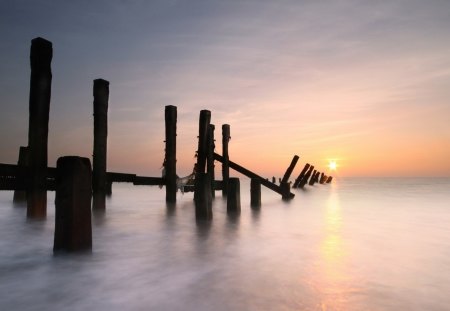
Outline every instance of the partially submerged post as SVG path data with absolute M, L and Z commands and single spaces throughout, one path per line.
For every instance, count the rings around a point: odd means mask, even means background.
M 280 182 L 280 188 L 281 186 L 283 192 L 282 197 L 283 200 L 287 200 L 292 198 L 290 195 L 290 185 L 288 182 L 289 178 L 297 163 L 299 158 L 299 156 L 295 155 L 292 160 L 290 165 L 289 166 Z
M 318 171 L 315 170 L 314 169 L 310 178 L 309 183 L 310 186 L 314 185 L 316 176 L 316 172 Z
M 293 185 L 293 188 L 295 188 L 299 187 L 301 181 L 304 177 L 306 173 L 310 166 L 309 162 L 308 164 L 307 162 L 299 175 L 295 181 Z
M 207 139 L 207 173 L 209 176 L 211 184 L 210 187 L 212 199 L 213 198 L 215 197 L 215 182 L 214 161 L 214 151 L 215 147 L 214 138 L 214 134 L 215 126 L 211 123 L 208 128 Z
M 92 178 L 93 184 L 92 183 L 93 193 L 93 209 L 105 209 L 105 195 L 108 193 L 107 176 L 106 172 L 107 168 L 107 145 L 108 123 L 107 112 L 108 114 L 109 88 L 109 82 L 102 79 L 95 79 L 93 86 L 93 92 L 94 100 L 93 104 L 94 108 L 94 136 L 93 159 L 93 174 Z
M 332 176 L 329 176 L 326 181 L 326 183 L 331 183 L 331 182 L 333 178 Z
M 227 195 L 228 190 L 229 168 L 229 160 L 228 145 L 230 138 L 231 140 L 230 133 L 230 125 L 226 124 L 222 124 L 222 155 L 223 159 L 222 166 L 222 177 L 223 183 L 222 194 L 225 198 Z
M 29 130 L 28 135 L 29 157 L 29 184 L 27 188 L 27 217 L 32 218 L 45 218 L 47 202 L 46 183 L 48 160 L 48 127 L 50 103 L 52 74 L 51 71 L 51 63 L 53 51 L 51 42 L 39 37 L 32 40 L 30 57 L 31 69 L 29 107 Z
M 18 167 L 17 186 L 19 186 L 23 189 L 26 189 L 26 175 L 28 164 L 29 163 L 28 158 L 28 147 L 22 146 L 21 146 L 19 150 L 18 164 L 17 165 Z M 26 190 L 15 190 L 14 192 L 13 201 L 16 203 L 22 202 L 26 202 L 27 197 L 26 194 Z
M 239 178 L 229 178 L 228 182 L 228 186 L 227 207 L 227 213 L 231 215 L 239 215 L 241 211 L 240 192 L 240 183 Z
M 56 184 L 55 205 L 55 219 L 54 252 L 63 251 L 88 251 L 92 249 L 91 205 L 92 182 L 91 177 L 91 165 L 89 159 L 73 156 L 59 158 L 57 162 Z
M 314 165 L 311 165 L 308 170 L 304 177 L 301 181 L 299 185 L 299 188 L 304 188 L 304 186 L 308 183 L 308 179 L 309 181 L 311 175 L 312 175 L 314 169 Z
M 260 180 L 256 178 L 252 178 L 251 181 L 250 188 L 251 196 L 251 200 L 250 204 L 252 209 L 259 209 L 261 206 L 261 184 Z
M 207 159 L 207 135 L 211 117 L 211 112 L 207 110 L 203 110 L 200 112 L 199 125 L 199 131 L 198 144 L 197 159 L 195 179 L 195 188 L 194 199 L 196 207 L 196 219 L 212 219 L 212 201 L 210 188 L 211 182 L 209 179 L 209 175 L 205 172 L 205 168 Z
M 166 196 L 166 202 L 171 203 L 176 203 L 176 194 L 177 188 L 176 181 L 177 177 L 176 172 L 176 134 L 177 112 L 177 107 L 171 105 L 165 106 L 165 158 L 164 162 L 165 174 Z

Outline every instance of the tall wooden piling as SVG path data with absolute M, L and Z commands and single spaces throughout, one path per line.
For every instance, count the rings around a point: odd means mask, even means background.
M 256 178 L 252 178 L 251 180 L 250 187 L 251 196 L 251 200 L 250 204 L 252 209 L 259 209 L 261 206 L 261 184 L 260 180 Z
M 171 105 L 165 106 L 165 158 L 164 162 L 165 174 L 166 196 L 166 202 L 171 203 L 176 203 L 176 194 L 177 188 L 176 181 L 177 177 L 176 172 L 176 134 L 177 112 L 177 107 Z
M 56 184 L 55 205 L 55 219 L 54 252 L 63 251 L 88 251 L 92 249 L 91 205 L 92 185 L 91 174 L 91 165 L 89 159 L 72 156 L 59 158 L 57 162 Z
M 308 164 L 307 162 L 299 175 L 295 181 L 293 185 L 293 188 L 295 188 L 299 187 L 301 181 L 304 177 L 306 173 L 310 166 L 309 162 Z
M 92 189 L 93 187 L 93 209 L 105 209 L 105 196 L 107 192 L 107 177 L 106 173 L 107 169 L 107 146 L 108 124 L 108 119 L 107 115 L 108 111 L 109 91 L 109 82 L 102 79 L 95 79 L 93 86 L 93 92 L 94 100 L 93 104 L 94 108 L 94 135 L 93 158 L 93 174 L 92 178 L 93 182 Z
M 31 71 L 29 105 L 29 130 L 28 135 L 29 157 L 29 183 L 27 189 L 27 217 L 32 218 L 46 218 L 47 195 L 46 191 L 46 177 L 48 162 L 48 127 L 50 103 L 52 74 L 51 71 L 51 63 L 53 51 L 51 42 L 41 38 L 36 38 L 32 40 L 30 57 Z
M 227 207 L 227 213 L 232 215 L 236 215 L 240 214 L 241 210 L 240 193 L 240 183 L 239 178 L 229 178 L 228 182 L 228 186 Z
M 22 146 L 21 146 L 19 150 L 19 154 L 18 161 L 17 165 L 18 167 L 17 186 L 21 187 L 25 185 L 26 186 L 27 181 L 26 179 L 28 163 L 29 163 L 28 156 L 28 147 Z M 24 190 L 15 190 L 14 193 L 13 200 L 15 203 L 26 202 L 27 197 L 26 195 L 26 191 Z
M 214 158 L 214 148 L 215 150 L 214 134 L 215 126 L 211 123 L 208 128 L 207 139 L 207 173 L 209 176 L 211 183 L 210 187 L 211 189 L 211 195 L 213 199 L 215 196 L 215 185 Z
M 226 198 L 228 191 L 229 168 L 229 158 L 228 145 L 231 138 L 230 133 L 230 125 L 226 124 L 222 124 L 222 155 L 223 159 L 222 166 L 222 178 L 223 182 L 222 195 Z
M 207 140 L 208 131 L 211 117 L 211 112 L 207 110 L 203 110 L 200 112 L 199 125 L 199 130 L 198 145 L 196 169 L 195 182 L 195 188 L 194 199 L 196 207 L 196 219 L 212 219 L 212 200 L 210 188 L 211 182 L 209 176 L 205 171 L 206 167 L 208 143 Z

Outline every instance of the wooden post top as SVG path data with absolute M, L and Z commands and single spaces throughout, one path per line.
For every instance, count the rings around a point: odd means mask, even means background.
M 32 39 L 31 42 L 30 60 L 32 68 L 44 68 L 49 67 L 52 59 L 53 54 L 52 43 L 49 41 L 40 37 L 34 39 Z

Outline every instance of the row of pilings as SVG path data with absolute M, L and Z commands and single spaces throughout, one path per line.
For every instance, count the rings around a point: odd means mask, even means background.
M 91 210 L 105 210 L 105 196 L 111 193 L 111 182 L 124 181 L 152 185 L 161 184 L 166 186 L 166 202 L 170 205 L 176 202 L 176 194 L 179 187 L 176 167 L 177 149 L 177 106 L 165 106 L 165 141 L 164 178 L 141 177 L 131 174 L 107 173 L 107 150 L 109 82 L 102 79 L 94 79 L 93 88 L 94 141 L 92 167 L 89 159 L 75 156 L 59 157 L 56 170 L 48 167 L 48 129 L 52 78 L 51 63 L 53 54 L 52 43 L 42 38 L 36 38 L 32 40 L 30 56 L 31 73 L 30 86 L 28 147 L 20 147 L 18 164 L 13 174 L 17 182 L 13 200 L 27 200 L 27 217 L 33 219 L 45 219 L 47 209 L 47 190 L 55 190 L 55 228 L 54 251 L 88 250 L 92 248 Z M 223 198 L 227 198 L 227 213 L 239 216 L 241 207 L 240 200 L 240 182 L 238 178 L 230 177 L 230 168 L 251 179 L 251 208 L 258 209 L 261 205 L 261 189 L 262 185 L 280 194 L 283 200 L 291 200 L 294 196 L 289 179 L 299 159 L 298 155 L 294 156 L 279 185 L 266 179 L 230 160 L 229 154 L 230 128 L 228 124 L 222 125 L 222 156 L 215 153 L 214 126 L 211 122 L 211 111 L 201 110 L 199 119 L 197 158 L 194 169 L 194 197 L 196 218 L 200 220 L 212 220 L 212 203 L 216 191 L 221 190 Z M 315 170 L 313 166 L 307 163 L 293 184 L 292 188 L 302 188 L 307 184 L 331 182 L 331 178 Z M 215 180 L 214 161 L 222 162 L 222 181 Z

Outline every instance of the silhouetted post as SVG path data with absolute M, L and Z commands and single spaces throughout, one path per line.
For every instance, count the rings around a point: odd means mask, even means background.
M 326 181 L 326 183 L 331 183 L 331 182 L 333 178 L 332 176 L 329 176 Z
M 313 172 L 310 178 L 309 183 L 310 186 L 314 185 L 315 182 L 316 170 L 313 170 Z
M 274 175 L 272 178 L 272 183 L 275 184 L 276 183 L 276 179 Z
M 177 188 L 176 181 L 177 177 L 176 172 L 176 135 L 177 111 L 177 107 L 171 105 L 165 106 L 165 159 L 164 163 L 165 169 L 166 199 L 166 202 L 171 203 L 176 203 L 176 194 Z
M 253 178 L 252 177 L 250 186 L 251 196 L 251 202 L 250 204 L 252 209 L 259 209 L 261 205 L 261 183 L 259 179 Z
M 229 168 L 229 157 L 228 148 L 229 140 L 231 139 L 230 134 L 230 125 L 226 124 L 222 124 L 222 154 L 224 161 L 223 159 L 222 168 L 222 178 L 223 182 L 222 195 L 226 198 L 228 191 Z
M 92 187 L 93 189 L 93 209 L 105 209 L 105 197 L 107 190 L 107 178 L 106 174 L 107 166 L 107 145 L 108 123 L 107 114 L 108 110 L 109 90 L 109 82 L 102 79 L 95 79 L 93 86 L 93 92 L 94 100 L 93 104 L 94 108 L 94 137 L 93 160 L 93 177 L 92 175 L 93 183 Z
M 214 183 L 215 179 L 214 164 L 214 151 L 215 147 L 214 138 L 214 134 L 215 126 L 211 123 L 208 128 L 207 139 L 208 148 L 207 149 L 207 172 L 211 181 L 211 186 L 210 184 L 212 198 L 216 197 L 215 196 L 215 187 Z
M 198 144 L 197 159 L 195 181 L 195 188 L 194 199 L 196 207 L 196 215 L 197 219 L 212 219 L 212 202 L 210 186 L 211 182 L 208 174 L 205 172 L 207 156 L 207 148 L 208 146 L 207 137 L 211 116 L 211 112 L 207 110 L 203 110 L 200 112 L 199 125 L 199 135 Z
M 50 103 L 52 74 L 51 72 L 52 48 L 52 43 L 42 38 L 36 38 L 32 40 L 30 57 L 31 69 L 30 87 L 29 108 L 29 130 L 28 135 L 29 157 L 29 183 L 27 193 L 27 217 L 32 218 L 45 218 L 46 214 L 47 196 L 46 183 L 48 159 L 48 127 Z
M 29 163 L 28 158 L 28 147 L 22 146 L 21 146 L 19 150 L 18 165 L 18 169 L 19 174 L 16 178 L 17 185 L 21 185 L 19 186 L 25 185 L 25 189 L 27 183 L 26 176 L 28 164 Z M 21 202 L 25 202 L 27 198 L 25 190 L 15 190 L 14 192 L 13 201 L 17 203 Z
M 228 186 L 227 207 L 227 213 L 230 214 L 235 215 L 240 214 L 241 209 L 240 196 L 240 183 L 239 178 L 229 178 L 228 182 Z
M 57 162 L 56 184 L 55 205 L 55 219 L 54 252 L 63 251 L 80 251 L 92 249 L 91 205 L 92 188 L 91 171 L 91 165 L 89 159 L 73 156 L 59 158 Z
M 322 172 L 320 175 L 319 183 L 322 184 L 324 183 L 326 177 L 324 173 Z
M 307 171 L 310 166 L 309 162 L 308 164 L 307 162 L 299 175 L 295 181 L 293 185 L 293 188 L 295 188 L 299 187 L 299 185 L 301 181 L 304 177 Z
M 290 192 L 290 185 L 288 182 L 289 178 L 293 171 L 297 162 L 298 162 L 299 156 L 295 155 L 292 160 L 290 165 L 289 166 L 280 182 L 280 186 L 282 189 L 283 190 L 282 199 L 287 200 L 287 199 L 291 199 Z
M 303 188 L 308 182 L 308 181 L 310 178 L 312 174 L 314 169 L 314 165 L 311 165 L 308 170 L 304 177 L 301 181 L 299 185 L 300 188 Z

